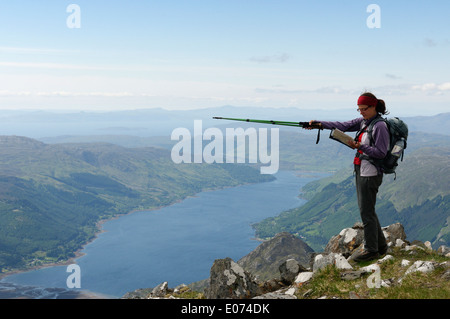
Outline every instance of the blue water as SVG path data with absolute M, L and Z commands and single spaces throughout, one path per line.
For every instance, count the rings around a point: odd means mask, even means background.
M 256 248 L 260 243 L 254 239 L 254 231 L 250 225 L 268 217 L 277 215 L 282 211 L 302 205 L 305 201 L 298 198 L 301 187 L 320 176 L 297 176 L 294 172 L 280 171 L 275 175 L 277 179 L 272 182 L 248 185 L 214 191 L 204 192 L 175 204 L 158 210 L 132 213 L 103 224 L 103 231 L 96 240 L 86 246 L 83 251 L 85 255 L 75 260 L 81 270 L 81 289 L 119 298 L 127 292 L 140 288 L 153 287 L 167 280 L 171 288 L 183 283 L 187 284 L 210 277 L 209 272 L 214 260 L 229 257 L 236 261 Z M 1 282 L 41 287 L 67 288 L 66 281 L 70 273 L 66 272 L 68 266 L 56 266 L 8 276 Z

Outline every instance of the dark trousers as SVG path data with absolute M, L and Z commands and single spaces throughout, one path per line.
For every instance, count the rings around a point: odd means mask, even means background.
M 370 252 L 377 252 L 386 246 L 386 240 L 382 231 L 375 209 L 377 191 L 382 182 L 383 175 L 368 177 L 360 177 L 360 166 L 355 164 L 356 184 L 357 198 L 361 217 L 364 228 L 365 249 Z

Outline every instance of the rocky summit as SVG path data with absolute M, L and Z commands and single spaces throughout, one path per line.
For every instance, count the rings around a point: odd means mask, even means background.
M 271 239 L 263 242 L 260 245 L 247 255 L 241 258 L 238 262 L 243 268 L 257 276 L 259 280 L 268 280 L 276 276 L 279 270 L 279 266 L 288 259 L 293 259 L 306 266 L 309 265 L 311 255 L 314 251 L 301 239 L 287 232 L 283 232 L 278 234 Z
M 182 285 L 172 289 L 164 282 L 154 288 L 136 290 L 126 294 L 123 298 L 136 298 L 143 299 L 166 298 L 238 299 L 338 299 L 389 298 L 393 299 L 428 298 L 450 299 L 450 248 L 444 245 L 433 251 L 430 242 L 408 241 L 402 224 L 396 223 L 383 228 L 389 247 L 385 255 L 369 262 L 355 262 L 354 258 L 364 249 L 362 223 L 357 223 L 352 227 L 344 229 L 330 239 L 323 252 L 316 253 L 300 239 L 288 233 L 281 233 L 259 245 L 255 250 L 236 262 L 229 258 L 215 260 L 210 271 L 210 277 L 200 283 L 195 283 L 188 286 Z

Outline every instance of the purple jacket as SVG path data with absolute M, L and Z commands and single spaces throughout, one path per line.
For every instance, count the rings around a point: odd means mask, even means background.
M 386 123 L 383 121 L 379 121 L 373 126 L 372 136 L 375 144 L 371 146 L 368 134 L 364 133 L 361 140 L 361 145 L 359 149 L 365 154 L 373 158 L 377 158 L 381 159 L 385 157 L 388 151 L 390 138 L 388 129 Z M 344 122 L 332 121 L 319 121 L 325 129 L 331 129 L 336 128 L 344 132 L 356 132 L 371 122 L 375 117 L 368 120 L 364 120 L 363 117 Z M 375 176 L 381 173 L 378 169 L 368 161 L 363 159 L 361 165 L 361 176 Z

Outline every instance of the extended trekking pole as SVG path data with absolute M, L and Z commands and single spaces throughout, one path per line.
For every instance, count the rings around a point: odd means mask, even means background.
M 309 122 L 303 122 L 281 121 L 268 120 L 248 119 L 228 118 L 222 117 L 213 117 L 213 119 L 229 120 L 238 121 L 250 122 L 254 123 L 267 124 L 278 125 L 287 126 L 291 126 L 305 128 L 315 128 L 319 129 L 316 144 L 318 144 L 320 139 L 320 130 L 322 130 L 322 127 L 318 124 L 314 123 L 310 124 Z

